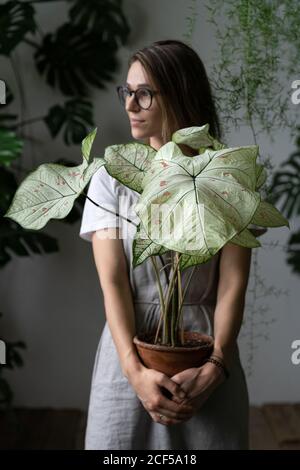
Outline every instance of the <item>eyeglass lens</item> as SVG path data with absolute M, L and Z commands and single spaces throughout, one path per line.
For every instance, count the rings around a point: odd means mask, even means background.
M 140 107 L 146 109 L 150 107 L 151 103 L 151 94 L 149 90 L 143 88 L 139 88 L 135 93 L 136 99 L 137 100 Z M 119 94 L 120 100 L 123 105 L 125 105 L 126 99 L 128 95 L 129 97 L 129 90 L 125 87 L 123 87 L 119 89 Z

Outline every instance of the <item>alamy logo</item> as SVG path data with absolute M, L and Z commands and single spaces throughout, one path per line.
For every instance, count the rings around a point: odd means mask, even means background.
M 299 104 L 300 102 L 300 80 L 294 80 L 292 83 L 291 87 L 296 90 L 292 93 L 291 100 L 293 104 Z
M 0 79 L 0 104 L 6 104 L 6 85 L 4 81 Z
M 195 250 L 204 245 L 204 235 L 200 227 L 205 225 L 205 217 L 204 204 L 199 203 L 195 206 L 190 204 L 186 201 L 181 201 L 176 204 L 170 205 L 166 202 L 152 203 L 147 206 L 147 215 L 141 203 L 135 203 L 128 207 L 127 204 L 127 196 L 119 196 L 119 211 L 122 216 L 121 222 L 122 232 L 122 238 L 125 239 L 132 236 L 132 228 L 135 224 L 137 228 L 139 221 L 136 211 L 138 209 L 142 210 L 144 214 L 143 229 L 139 234 L 139 239 L 158 239 L 166 242 L 171 241 L 174 243 L 181 238 L 185 238 L 185 247 L 191 250 Z M 116 238 L 116 232 L 112 231 L 108 235 L 100 230 L 96 232 L 98 238 Z M 114 207 L 109 204 L 103 204 L 102 206 L 114 212 Z M 109 216 L 111 222 L 114 224 L 113 219 L 117 222 L 117 215 Z M 124 217 L 132 221 L 134 225 L 127 222 L 123 223 Z M 103 217 L 103 213 L 99 210 L 99 220 Z
M 0 364 L 2 365 L 6 364 L 6 345 L 4 341 L 0 340 Z
M 299 365 L 300 363 L 300 340 L 294 340 L 291 345 L 291 348 L 296 350 L 292 353 L 291 360 L 294 365 Z

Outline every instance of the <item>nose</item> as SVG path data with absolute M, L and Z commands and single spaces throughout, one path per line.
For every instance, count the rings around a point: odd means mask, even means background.
M 127 111 L 131 111 L 133 110 L 138 111 L 140 109 L 137 103 L 136 103 L 134 95 L 129 96 L 129 94 L 126 98 L 125 106 L 126 110 Z

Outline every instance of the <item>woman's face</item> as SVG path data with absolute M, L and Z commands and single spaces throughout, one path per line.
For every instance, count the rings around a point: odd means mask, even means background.
M 131 127 L 131 132 L 134 139 L 142 140 L 149 139 L 149 144 L 157 150 L 162 146 L 162 138 L 161 134 L 162 126 L 162 121 L 161 112 L 155 94 L 152 98 L 152 102 L 150 108 L 142 110 L 135 100 L 134 95 L 130 96 L 127 96 L 125 108 L 129 118 Z M 130 90 L 135 90 L 147 84 L 147 88 L 153 90 L 145 70 L 139 61 L 135 61 L 129 68 L 127 76 L 127 85 Z M 137 120 L 141 122 L 133 122 L 133 120 Z

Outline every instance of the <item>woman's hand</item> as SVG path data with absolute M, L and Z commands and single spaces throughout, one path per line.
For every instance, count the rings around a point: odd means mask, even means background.
M 192 416 L 193 409 L 190 405 L 186 405 L 181 402 L 185 398 L 180 397 L 181 387 L 176 382 L 172 380 L 166 375 L 153 369 L 149 369 L 143 366 L 128 377 L 131 384 L 135 390 L 144 407 L 148 412 L 154 421 L 166 425 L 177 424 L 188 419 Z M 171 398 L 167 397 L 168 391 Z M 163 415 L 163 418 L 162 418 L 158 415 Z
M 224 373 L 218 367 L 209 362 L 198 368 L 193 368 L 187 369 L 171 377 L 171 380 L 179 384 L 183 390 L 187 393 L 187 397 L 182 402 L 182 404 L 187 404 L 193 407 L 193 415 L 197 412 L 212 393 L 219 385 L 225 381 Z

